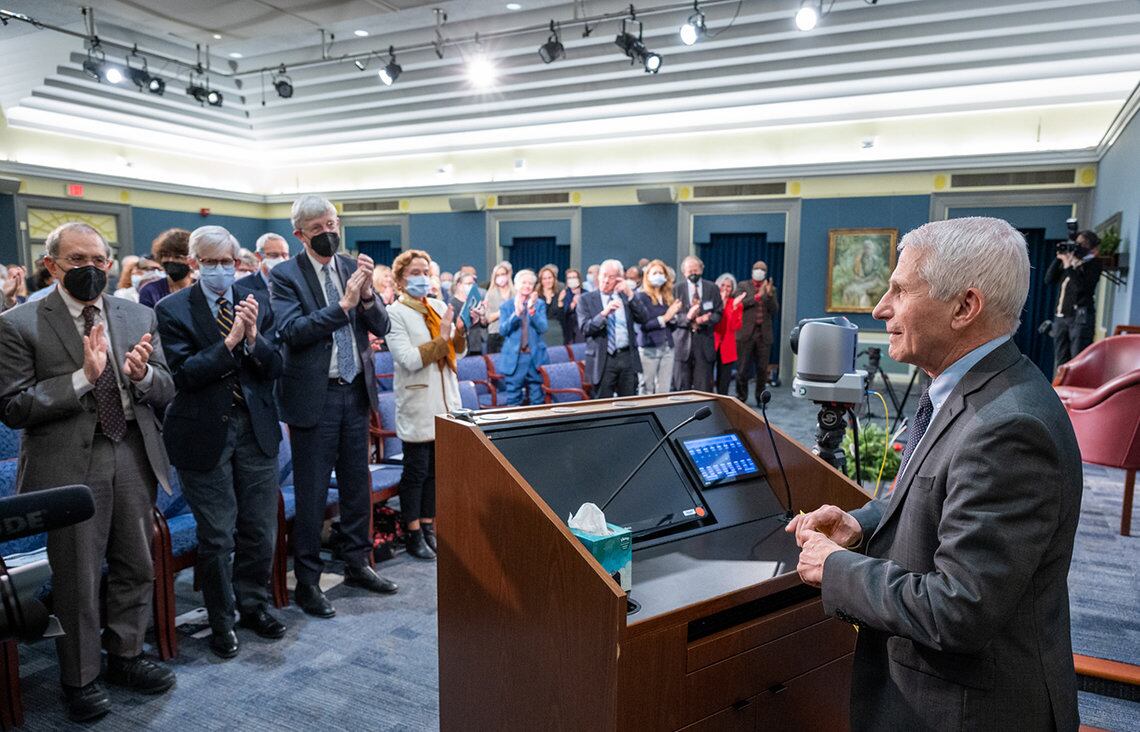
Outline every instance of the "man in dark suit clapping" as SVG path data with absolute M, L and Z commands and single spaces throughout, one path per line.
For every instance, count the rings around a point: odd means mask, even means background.
M 198 284 L 162 299 L 155 305 L 159 326 L 177 392 L 165 418 L 163 437 L 172 463 L 177 470 L 197 524 L 199 577 L 212 631 L 210 647 L 222 659 L 236 656 L 239 646 L 234 630 L 235 598 L 242 625 L 269 639 L 281 638 L 286 627 L 268 612 L 268 587 L 275 544 L 278 488 L 277 457 L 281 435 L 272 387 L 283 366 L 274 342 L 275 330 L 266 292 L 244 288 L 234 280 L 238 243 L 222 226 L 205 226 L 195 230 L 190 237 L 190 254 L 200 273 Z
M 893 493 L 849 513 L 828 505 L 793 520 L 787 527 L 802 548 L 798 570 L 805 583 L 820 587 L 826 612 L 859 627 L 851 690 L 852 729 L 1076 730 L 1079 724 L 1071 639 L 1067 579 L 1081 503 L 1082 467 L 1077 442 L 1063 406 L 1043 374 L 1012 342 L 1029 288 L 1030 268 L 1025 238 L 1007 222 L 985 217 L 932 222 L 904 236 L 890 286 L 873 313 L 886 323 L 891 358 L 923 369 L 934 380 L 922 395 L 907 440 Z
M 756 261 L 752 267 L 752 278 L 741 285 L 739 292 L 744 293 L 742 326 L 736 333 L 738 359 L 736 379 L 736 396 L 742 403 L 747 401 L 749 374 L 750 369 L 754 364 L 756 372 L 756 400 L 759 405 L 759 396 L 768 380 L 768 371 L 771 347 L 774 339 L 773 320 L 779 309 L 777 291 L 768 276 L 768 267 L 764 261 Z
M 379 593 L 396 593 L 396 584 L 377 575 L 370 565 L 371 485 L 367 451 L 369 412 L 377 409 L 376 386 L 368 332 L 382 338 L 389 330 L 388 314 L 372 289 L 373 261 L 363 254 L 354 260 L 336 253 L 340 246 L 340 223 L 334 206 L 321 196 L 305 195 L 294 203 L 292 211 L 294 234 L 304 247 L 303 253 L 275 267 L 271 273 L 271 305 L 276 320 L 285 368 L 277 386 L 278 402 L 290 431 L 297 503 L 294 530 L 294 569 L 297 580 L 295 597 L 302 610 L 315 617 L 331 618 L 336 612 L 318 585 L 323 566 L 320 556 L 320 540 L 331 473 L 335 466 L 339 494 L 341 526 L 349 542 L 344 552 L 346 583 Z
M 634 395 L 637 390 L 638 375 L 642 370 L 633 323 L 644 324 L 650 317 L 643 303 L 633 297 L 624 278 L 624 270 L 620 261 L 611 259 L 601 263 L 598 275 L 600 289 L 582 294 L 577 313 L 579 329 L 586 337 L 585 365 L 587 378 L 593 386 L 592 397 L 598 399 Z
M 723 304 L 719 290 L 714 283 L 702 278 L 704 264 L 697 256 L 687 256 L 682 263 L 682 273 L 685 279 L 675 284 L 674 297 L 686 304 L 677 317 L 677 328 L 674 333 L 675 357 L 673 390 L 695 389 L 709 392 L 713 391 L 713 371 L 717 356 L 715 347 L 714 328 L 722 316 Z

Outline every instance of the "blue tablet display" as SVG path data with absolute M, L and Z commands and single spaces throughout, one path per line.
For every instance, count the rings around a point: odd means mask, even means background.
M 736 432 L 708 437 L 691 438 L 680 441 L 699 476 L 705 488 L 760 474 L 760 469 Z

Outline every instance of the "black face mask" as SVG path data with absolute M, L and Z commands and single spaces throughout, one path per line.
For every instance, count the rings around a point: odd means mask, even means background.
M 340 237 L 338 232 L 323 232 L 322 233 L 310 238 L 310 245 L 315 253 L 323 257 L 330 257 L 337 252 L 340 246 Z
M 177 282 L 186 278 L 190 273 L 190 266 L 184 262 L 172 261 L 162 263 L 165 272 L 173 281 Z
M 696 284 L 700 282 L 701 276 L 700 274 L 691 274 L 686 277 L 691 283 Z
M 66 272 L 63 279 L 63 286 L 72 297 L 83 302 L 90 302 L 96 300 L 105 288 L 107 283 L 107 273 L 93 265 L 74 268 Z

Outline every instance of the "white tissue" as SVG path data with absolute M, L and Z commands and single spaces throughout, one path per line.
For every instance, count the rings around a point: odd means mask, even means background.
M 580 507 L 575 515 L 568 517 L 568 523 L 569 527 L 589 534 L 607 536 L 613 533 L 607 525 L 604 513 L 593 503 L 587 502 Z

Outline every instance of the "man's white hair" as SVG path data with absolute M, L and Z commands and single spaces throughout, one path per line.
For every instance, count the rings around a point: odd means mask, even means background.
M 282 236 L 278 234 L 270 232 L 262 235 L 256 240 L 255 247 L 255 251 L 259 253 L 263 252 L 266 244 L 270 241 L 275 239 L 280 240 L 288 244 L 286 239 Z
M 105 255 L 110 259 L 113 255 L 112 250 L 100 232 L 90 225 L 83 222 L 74 221 L 63 223 L 50 232 L 45 241 L 45 253 L 54 259 L 58 259 L 61 239 L 66 234 L 71 233 L 93 235 L 98 237 L 102 243 L 105 251 Z
M 235 259 L 240 258 L 240 246 L 236 238 L 224 227 L 212 225 L 196 228 L 191 234 L 189 241 L 189 255 L 196 259 L 200 259 L 202 254 L 210 254 L 221 251 L 227 251 Z
M 1009 335 L 1017 331 L 1029 288 L 1030 268 L 1026 240 L 1020 232 L 1004 220 L 984 217 L 970 217 L 928 223 L 906 234 L 898 246 L 900 252 L 907 247 L 912 247 L 925 255 L 919 268 L 920 275 L 929 286 L 932 298 L 945 301 L 974 287 L 982 293 L 988 310 L 995 323 L 1004 325 Z
M 524 279 L 530 279 L 533 285 L 537 283 L 537 275 L 533 270 L 527 269 L 523 269 L 514 274 L 514 287 L 519 287 Z
M 336 208 L 328 199 L 318 195 L 308 194 L 302 196 L 295 201 L 292 207 L 291 220 L 294 230 L 301 230 L 306 222 L 323 216 L 331 211 L 335 217 Z
M 620 274 L 624 274 L 625 268 L 619 260 L 615 259 L 607 259 L 602 262 L 599 267 L 599 272 L 603 272 L 609 269 L 617 269 Z

